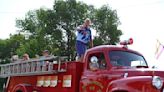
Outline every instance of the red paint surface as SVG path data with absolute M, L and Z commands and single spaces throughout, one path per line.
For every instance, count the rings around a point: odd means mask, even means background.
M 7 90 L 7 92 L 13 92 L 11 91 L 20 84 L 21 84 L 25 85 L 26 86 L 20 87 L 21 90 L 23 88 L 29 90 L 32 92 L 32 90 L 36 90 L 39 92 L 109 92 L 118 91 L 137 92 L 161 92 L 162 89 L 158 90 L 153 86 L 152 85 L 151 80 L 152 82 L 152 76 L 158 76 L 162 78 L 164 81 L 164 73 L 163 71 L 148 69 L 148 67 L 128 68 L 130 67 L 116 67 L 111 65 L 110 63 L 110 59 L 108 56 L 109 51 L 112 50 L 118 50 L 131 52 L 136 54 L 141 55 L 141 54 L 135 51 L 120 47 L 103 45 L 103 46 L 96 47 L 88 50 L 84 56 L 83 61 L 83 63 L 79 62 L 67 62 L 67 72 L 63 73 L 52 74 L 46 75 L 29 76 L 19 77 L 20 76 L 15 77 L 11 77 L 9 83 Z M 93 52 L 102 52 L 105 56 L 105 58 L 107 62 L 107 69 L 103 70 L 99 70 L 93 71 L 88 70 L 88 59 L 87 59 L 91 53 L 95 53 Z M 36 87 L 37 79 L 38 76 L 58 76 L 58 83 L 56 87 Z M 63 83 L 63 76 L 66 75 L 72 75 L 72 83 L 71 87 L 65 88 L 67 87 L 62 87 Z M 128 77 L 124 78 L 124 73 L 128 73 Z M 56 65 L 54 65 L 54 69 L 57 69 Z M 27 84 L 31 86 L 28 86 L 24 84 Z

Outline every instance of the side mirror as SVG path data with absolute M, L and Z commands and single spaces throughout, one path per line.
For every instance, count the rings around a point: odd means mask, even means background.
M 89 66 L 90 70 L 92 70 L 93 71 L 98 70 L 99 66 L 98 62 L 98 58 L 96 56 L 92 56 L 90 59 L 90 63 Z
M 98 58 L 96 56 L 92 56 L 90 59 L 91 62 L 94 63 L 98 63 Z

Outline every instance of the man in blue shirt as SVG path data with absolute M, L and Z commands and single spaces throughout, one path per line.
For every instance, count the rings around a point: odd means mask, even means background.
M 82 26 L 81 24 L 78 28 L 77 26 L 77 33 L 76 44 L 76 48 L 77 54 L 80 59 L 83 58 L 84 54 L 87 49 L 88 45 L 88 43 L 90 43 L 90 47 L 93 47 L 92 34 L 90 28 L 91 21 L 88 17 L 84 22 Z

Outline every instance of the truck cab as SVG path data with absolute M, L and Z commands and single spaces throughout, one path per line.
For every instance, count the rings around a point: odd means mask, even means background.
M 83 61 L 84 61 L 84 71 L 80 81 L 82 88 L 81 90 L 86 90 L 83 92 L 95 92 L 95 90 L 100 90 L 97 92 L 106 92 L 107 88 L 116 80 L 125 79 L 131 76 L 145 76 L 150 74 L 145 74 L 148 72 L 142 73 L 144 72 L 139 70 L 142 69 L 148 69 L 148 66 L 146 61 L 143 56 L 139 53 L 135 51 L 123 47 L 119 47 L 108 45 L 102 45 L 104 46 L 99 46 L 88 50 Z M 127 88 L 124 88 L 123 86 L 123 89 L 119 88 L 116 90 L 121 91 L 129 92 L 129 90 L 127 87 L 128 90 L 123 90 Z M 110 89 L 113 90 L 115 92 L 115 89 Z M 134 90 L 130 92 L 135 92 Z M 150 75 L 152 75 L 151 72 Z M 138 84 L 133 84 L 136 85 Z M 111 92 L 113 91 L 108 91 Z M 127 79 L 126 81 L 128 81 Z M 120 82 L 119 84 L 121 84 Z M 120 87 L 119 85 L 118 87 Z M 140 92 L 142 92 L 141 90 Z M 150 92 L 149 90 L 148 92 Z M 89 90 L 91 91 L 88 91 Z
M 113 45 L 105 45 L 97 46 L 87 50 L 83 58 L 80 62 L 76 61 L 68 61 L 62 62 L 63 60 L 58 57 L 51 57 L 43 59 L 36 59 L 25 62 L 21 62 L 2 65 L 0 65 L 0 77 L 6 77 L 9 79 L 5 85 L 5 92 L 62 92 L 164 92 L 163 79 L 164 81 L 164 71 L 152 69 L 149 68 L 147 63 L 143 55 L 136 51 L 128 49 L 126 45 L 131 42 L 127 41 L 122 43 L 123 45 L 119 46 Z M 47 64 L 40 63 L 47 60 L 54 61 Z
M 127 45 L 128 45 L 132 42 L 127 41 L 120 43 L 123 45 L 119 46 L 111 45 L 106 45 L 98 46 L 94 48 L 88 50 L 83 61 L 85 66 L 84 69 L 83 74 L 80 81 L 80 87 L 82 91 L 80 92 L 164 92 L 163 83 L 164 78 L 164 74 L 162 70 L 157 70 L 149 68 L 147 63 L 146 60 L 142 54 L 136 51 L 130 49 L 129 50 Z

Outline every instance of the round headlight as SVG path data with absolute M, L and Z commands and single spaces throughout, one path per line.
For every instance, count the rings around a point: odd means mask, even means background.
M 161 89 L 163 84 L 163 82 L 160 77 L 156 76 L 153 76 L 152 83 L 152 85 L 158 89 Z

